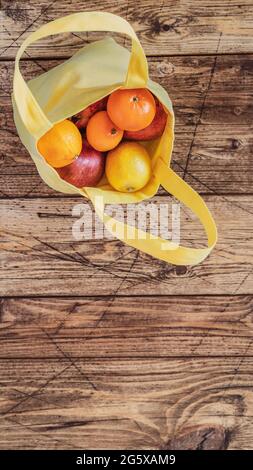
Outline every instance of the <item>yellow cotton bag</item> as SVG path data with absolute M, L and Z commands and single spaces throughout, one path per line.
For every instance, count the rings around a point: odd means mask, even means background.
M 216 243 L 217 233 L 214 220 L 203 200 L 195 191 L 170 168 L 174 134 L 174 115 L 170 99 L 166 91 L 158 84 L 149 79 L 147 59 L 135 32 L 127 21 L 114 14 L 94 11 L 77 13 L 49 22 L 30 35 L 22 44 L 16 56 L 13 86 L 13 104 L 15 124 L 21 140 L 30 154 L 41 177 L 47 185 L 59 192 L 73 194 L 78 193 L 91 200 L 98 215 L 110 232 L 129 245 L 164 261 L 178 265 L 194 265 L 206 258 Z M 37 149 L 37 140 L 56 123 L 72 116 L 91 104 L 119 88 L 145 88 L 149 89 L 163 105 L 168 114 L 166 127 L 161 138 L 147 144 L 147 149 L 152 160 L 152 176 L 149 182 L 142 190 L 127 194 L 116 191 L 105 181 L 94 188 L 87 187 L 79 189 L 62 180 L 54 169 L 48 165 Z M 128 238 L 127 226 L 107 215 L 104 210 L 105 204 L 120 204 L 137 203 L 155 195 L 160 185 L 193 211 L 203 225 L 207 236 L 207 248 L 193 248 L 181 246 L 136 228 L 131 231 L 131 238 Z M 131 52 L 118 44 L 110 37 L 84 47 L 62 64 L 26 83 L 21 74 L 19 67 L 20 58 L 27 47 L 34 42 L 50 35 L 67 32 L 82 32 L 85 31 L 107 31 L 126 34 L 132 41 Z

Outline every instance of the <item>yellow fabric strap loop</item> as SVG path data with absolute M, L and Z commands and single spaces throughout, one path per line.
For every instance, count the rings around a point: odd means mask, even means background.
M 87 193 L 93 203 L 96 213 L 103 222 L 110 233 L 129 245 L 148 254 L 157 258 L 176 265 L 194 265 L 204 260 L 209 254 L 215 245 L 217 240 L 217 231 L 215 223 L 211 214 L 205 203 L 198 193 L 195 191 L 160 159 L 156 166 L 155 174 L 161 184 L 166 190 L 189 208 L 198 217 L 204 228 L 207 236 L 208 242 L 207 248 L 195 248 L 179 246 L 170 241 L 148 234 L 139 229 L 133 228 L 134 237 L 128 238 L 127 236 L 128 230 L 127 225 L 107 215 L 104 211 L 104 206 L 107 202 L 105 197 L 101 203 L 101 198 L 97 198 L 95 192 L 90 188 L 86 188 Z
M 130 88 L 145 87 L 148 79 L 148 67 L 146 57 L 141 45 L 133 29 L 127 21 L 120 17 L 111 13 L 94 11 L 96 12 L 83 12 L 77 13 L 60 18 L 44 25 L 28 37 L 23 43 L 19 49 L 15 61 L 15 68 L 13 86 L 13 91 L 14 97 L 20 116 L 29 132 L 37 139 L 46 132 L 52 125 L 38 104 L 24 80 L 19 69 L 19 62 L 22 55 L 26 48 L 34 42 L 50 35 L 69 32 L 106 31 L 125 34 L 132 40 L 132 46 L 131 53 L 126 80 L 124 86 Z

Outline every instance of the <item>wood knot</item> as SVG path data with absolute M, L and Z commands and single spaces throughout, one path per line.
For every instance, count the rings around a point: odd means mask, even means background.
M 185 275 L 187 272 L 187 267 L 185 266 L 176 266 L 176 273 L 178 276 Z
M 232 149 L 236 149 L 235 150 L 239 148 L 241 144 L 239 140 L 237 139 L 232 139 L 231 144 Z
M 173 75 L 175 68 L 173 64 L 172 63 L 163 61 L 157 65 L 157 70 L 159 75 L 162 76 Z
M 162 32 L 173 32 L 179 34 L 180 34 L 180 30 L 179 32 L 178 28 L 180 24 L 179 19 L 174 20 L 173 22 L 169 24 L 169 23 L 162 24 L 158 18 L 155 18 L 152 23 L 152 32 L 156 34 L 160 34 Z
M 238 106 L 237 105 L 234 109 L 234 114 L 238 116 L 242 113 L 242 108 Z
M 152 29 L 153 33 L 158 34 L 161 32 L 161 25 L 159 19 L 156 18 L 153 22 L 152 25 Z
M 164 32 L 165 31 L 166 32 L 172 29 L 173 29 L 173 25 L 165 24 L 164 24 L 162 28 Z
M 231 438 L 231 432 L 227 430 L 222 426 L 206 425 L 208 426 L 191 427 L 187 428 L 171 439 L 165 446 L 166 450 L 223 450 L 227 449 L 229 443 Z

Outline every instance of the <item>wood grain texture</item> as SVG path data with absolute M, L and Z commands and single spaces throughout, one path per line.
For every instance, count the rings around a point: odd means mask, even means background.
M 93 239 L 93 234 L 89 233 L 90 221 L 84 232 L 85 240 L 77 241 L 72 237 L 72 223 L 79 220 L 79 216 L 72 217 L 73 206 L 85 202 L 82 198 L 25 199 L 5 200 L 0 206 L 2 223 L 4 227 L 1 244 L 2 267 L 0 277 L 0 291 L 2 295 L 105 295 L 124 294 L 128 295 L 141 294 L 209 294 L 246 294 L 252 292 L 253 209 L 251 196 L 206 196 L 205 200 L 213 214 L 218 227 L 219 239 L 216 249 L 206 261 L 199 265 L 191 267 L 175 267 L 137 251 L 117 240 Z M 181 242 L 193 246 L 204 246 L 205 238 L 203 230 L 191 212 L 182 207 L 180 224 L 181 228 Z M 152 199 L 154 204 L 168 203 L 168 217 L 171 221 L 172 202 L 169 196 L 158 196 Z
M 119 359 L 119 365 L 124 358 L 131 359 L 135 358 L 192 357 L 204 356 L 209 358 L 237 356 L 243 358 L 253 356 L 253 339 L 252 314 L 253 300 L 252 296 L 192 296 L 120 297 L 112 295 L 107 297 L 41 298 L 3 298 L 1 309 L 2 313 L 0 336 L 2 347 L 0 351 L 1 359 L 29 358 L 46 360 L 56 358 L 68 362 L 70 358 L 80 358 L 90 360 L 109 358 Z
M 115 0 L 106 0 L 102 2 L 98 0 L 80 0 L 76 1 L 64 0 L 60 2 L 48 0 L 24 1 L 16 1 L 2 0 L 1 22 L 3 23 L 1 35 L 1 57 L 14 58 L 18 47 L 28 35 L 46 22 L 74 12 L 81 11 L 101 10 L 111 12 L 122 16 L 130 22 L 136 31 L 147 55 L 156 55 L 195 54 L 196 50 L 200 53 L 240 53 L 252 52 L 253 41 L 252 37 L 253 17 L 253 6 L 251 0 L 244 0 L 240 2 L 236 0 L 219 0 L 212 2 L 205 0 L 182 0 L 178 1 L 170 0 L 163 1 L 159 0 L 155 3 L 151 0 L 146 0 L 139 3 L 133 0 L 119 2 Z M 85 34 L 76 33 L 74 34 L 54 36 L 31 46 L 28 53 L 34 57 L 67 57 L 87 42 L 102 36 L 94 33 Z
M 149 59 L 151 77 L 167 89 L 173 102 L 176 117 L 175 140 L 173 155 L 173 168 L 182 176 L 188 159 L 186 178 L 199 192 L 224 194 L 228 193 L 245 194 L 252 193 L 253 177 L 251 155 L 253 147 L 252 128 L 253 114 L 251 105 L 253 81 L 253 56 L 221 56 L 216 61 L 215 57 L 174 57 L 172 61 L 167 57 Z M 13 197 L 58 196 L 42 182 L 32 161 L 18 138 L 13 121 L 10 97 L 12 85 L 13 62 L 2 62 L 0 73 L 0 112 L 1 128 L 0 193 L 2 197 Z M 39 60 L 41 61 L 22 61 L 22 69 L 27 80 L 56 65 L 59 61 Z
M 194 0 L 140 1 L 40 0 L 12 1 L 2 0 L 0 15 L 1 30 L 0 43 L 0 306 L 0 449 L 201 449 L 253 449 L 253 332 L 252 328 L 253 280 L 252 258 L 253 244 L 252 158 L 253 0 Z M 203 195 L 217 222 L 219 235 L 218 246 L 205 262 L 195 267 L 176 267 L 154 259 L 115 240 L 94 240 L 86 229 L 87 240 L 75 241 L 72 235 L 72 206 L 86 202 L 81 198 L 62 195 L 53 191 L 41 181 L 29 156 L 20 142 L 14 126 L 10 101 L 15 53 L 29 33 L 48 21 L 73 12 L 94 9 L 110 11 L 128 19 L 135 29 L 149 58 L 150 76 L 167 89 L 173 101 L 176 117 L 176 136 L 172 167 Z M 34 44 L 25 54 L 21 67 L 27 80 L 53 67 L 87 43 L 102 37 L 99 33 L 77 34 L 52 37 Z M 204 238 L 203 230 L 190 212 L 181 206 L 181 240 L 191 246 L 202 246 Z M 173 200 L 161 190 L 152 203 L 168 203 L 169 217 Z M 129 42 L 122 36 L 116 36 L 120 43 L 129 46 Z
M 106 449 L 171 449 L 179 448 L 252 449 L 252 404 L 253 400 L 252 377 L 252 358 L 242 358 L 156 359 L 109 359 L 105 357 L 100 360 L 75 360 L 74 366 L 66 361 L 18 360 L 6 360 L 1 363 L 1 405 L 2 417 L 0 423 L 0 448 L 29 449 L 39 448 Z

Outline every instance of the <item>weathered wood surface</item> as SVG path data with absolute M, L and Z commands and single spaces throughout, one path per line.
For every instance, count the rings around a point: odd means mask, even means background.
M 246 294 L 252 292 L 253 272 L 252 268 L 253 232 L 253 205 L 251 196 L 206 196 L 205 199 L 216 220 L 219 234 L 219 241 L 213 254 L 202 264 L 191 267 L 176 267 L 139 252 L 117 240 L 95 240 L 85 231 L 88 240 L 77 241 L 73 238 L 72 231 L 73 222 L 79 218 L 72 218 L 72 208 L 76 204 L 85 202 L 82 198 L 25 199 L 3 200 L 1 206 L 1 219 L 4 226 L 1 245 L 2 270 L 0 274 L 2 295 L 108 295 L 123 294 L 127 295 L 184 294 L 196 294 L 200 293 L 211 294 Z M 191 246 L 204 246 L 205 238 L 202 227 L 190 211 L 182 206 L 181 213 L 181 241 Z M 171 221 L 171 197 L 159 196 L 151 201 L 157 204 L 168 202 L 168 216 Z
M 0 449 L 112 449 L 253 449 L 253 380 L 252 298 L 253 288 L 252 252 L 253 247 L 252 148 L 253 0 L 205 0 L 157 1 L 144 0 L 112 1 L 15 1 L 1 0 L 0 71 L 0 296 L 0 391 Z M 149 57 L 150 75 L 167 89 L 173 101 L 176 117 L 176 137 L 173 158 L 173 168 L 202 193 L 217 222 L 219 235 L 218 247 L 205 262 L 195 267 L 174 267 L 138 252 L 115 240 L 95 240 L 75 241 L 72 236 L 72 207 L 84 200 L 54 192 L 41 181 L 31 160 L 18 138 L 13 121 L 10 98 L 13 74 L 13 59 L 19 46 L 28 34 L 46 22 L 69 13 L 91 9 L 107 10 L 122 15 L 132 23 Z M 23 57 L 22 68 L 27 79 L 48 70 L 86 43 L 103 36 L 95 33 L 51 37 L 32 46 Z M 204 233 L 190 212 L 181 207 L 181 240 L 191 246 L 203 246 Z M 153 201 L 157 204 L 172 201 L 161 191 Z M 120 35 L 119 43 L 127 45 L 128 41 Z
M 72 364 L 66 359 L 60 360 L 7 360 L 1 362 L 1 399 L 0 406 L 2 414 L 0 425 L 1 447 L 21 449 L 47 448 L 84 449 L 173 449 L 177 448 L 222 449 L 252 449 L 252 435 L 253 431 L 252 412 L 253 393 L 252 386 L 252 358 L 230 358 L 168 359 L 148 358 L 141 359 L 98 359 L 76 360 Z
M 168 91 L 173 101 L 176 116 L 175 143 L 173 154 L 173 167 L 180 175 L 184 174 L 184 169 L 188 160 L 186 179 L 200 192 L 224 194 L 229 193 L 252 193 L 253 182 L 252 153 L 253 140 L 252 135 L 253 107 L 251 106 L 253 81 L 253 55 L 245 56 L 221 56 L 216 61 L 215 57 L 166 57 L 149 59 L 151 77 L 162 84 Z M 18 138 L 13 121 L 10 98 L 13 74 L 13 61 L 1 63 L 0 74 L 0 116 L 1 122 L 0 137 L 1 141 L 0 186 L 1 197 L 28 197 L 57 195 L 49 188 L 42 182 L 32 161 Z M 22 69 L 27 80 L 56 65 L 60 61 L 22 61 Z
M 244 358 L 253 356 L 253 337 L 252 314 L 253 300 L 252 295 L 222 296 L 192 296 L 120 297 L 111 295 L 107 297 L 39 298 L 7 298 L 2 300 L 0 338 L 2 346 L 0 353 L 0 359 L 30 358 L 47 360 L 57 358 L 70 361 L 74 358 L 93 360 L 133 358 L 196 357 L 203 356 L 207 358 L 236 356 Z
M 2 0 L 1 21 L 2 25 L 1 36 L 1 57 L 13 58 L 17 51 L 18 47 L 26 37 L 44 23 L 62 16 L 79 11 L 103 10 L 121 15 L 130 22 L 135 29 L 146 53 L 152 55 L 196 54 L 196 51 L 203 54 L 228 53 L 241 53 L 252 52 L 253 42 L 252 32 L 253 22 L 253 7 L 252 0 L 218 0 L 214 2 L 207 0 L 176 0 L 159 0 L 154 3 L 152 0 L 146 0 L 139 2 L 132 0 L 125 1 L 107 0 L 103 2 L 96 0 L 79 0 L 74 2 L 70 0 L 54 1 L 49 0 L 17 1 Z M 32 57 L 61 57 L 70 55 L 88 41 L 101 38 L 101 34 L 85 33 L 76 33 L 74 34 L 53 36 L 31 46 L 28 52 Z

